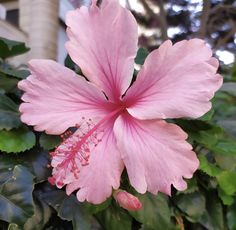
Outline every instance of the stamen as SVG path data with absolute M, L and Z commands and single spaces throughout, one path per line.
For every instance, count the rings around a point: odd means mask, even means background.
M 89 164 L 89 159 L 91 151 L 102 141 L 101 137 L 102 137 L 104 131 L 100 128 L 103 124 L 123 110 L 123 108 L 119 108 L 106 116 L 100 122 L 95 125 L 91 119 L 87 120 L 84 117 L 81 124 L 75 126 L 78 128 L 73 135 L 72 132 L 68 131 L 62 135 L 64 140 L 62 144 L 57 147 L 54 152 L 50 153 L 52 160 L 51 165 L 53 168 L 53 178 L 55 179 L 50 178 L 49 182 L 56 184 L 60 188 L 67 184 L 72 182 L 78 179 L 79 169 L 80 166 L 85 166 Z

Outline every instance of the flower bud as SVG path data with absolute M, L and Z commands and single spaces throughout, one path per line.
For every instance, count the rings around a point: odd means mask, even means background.
M 141 209 L 142 208 L 142 204 L 138 198 L 131 194 L 123 190 L 118 190 L 113 193 L 113 196 L 117 202 L 121 207 L 130 211 L 136 211 Z

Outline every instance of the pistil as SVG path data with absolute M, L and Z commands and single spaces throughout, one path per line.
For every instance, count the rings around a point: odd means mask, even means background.
M 53 177 L 49 178 L 49 182 L 52 184 L 56 184 L 58 187 L 62 187 L 66 184 L 78 179 L 79 169 L 80 166 L 85 166 L 89 164 L 89 159 L 91 151 L 102 141 L 102 137 L 103 133 L 102 126 L 111 119 L 115 118 L 124 111 L 125 107 L 120 105 L 119 108 L 113 111 L 108 114 L 101 120 L 100 120 L 95 126 L 90 118 L 88 121 L 84 120 L 81 124 L 76 126 L 78 128 L 76 132 L 65 139 L 61 145 L 56 148 L 54 152 L 51 153 L 52 159 L 51 165 L 53 168 Z

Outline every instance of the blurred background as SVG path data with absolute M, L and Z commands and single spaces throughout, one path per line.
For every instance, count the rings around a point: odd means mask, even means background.
M 156 48 L 165 40 L 169 38 L 175 42 L 183 39 L 196 37 L 204 39 L 212 48 L 216 56 L 226 65 L 235 63 L 236 45 L 236 1 L 232 0 L 175 0 L 120 0 L 121 4 L 131 10 L 139 24 L 139 45 L 150 50 Z M 65 16 L 67 11 L 82 5 L 86 5 L 90 4 L 90 0 L 0 0 L 0 36 L 11 39 L 25 42 L 31 49 L 29 53 L 14 60 L 16 64 L 25 63 L 32 58 L 50 58 L 55 59 L 62 63 L 66 56 L 66 51 L 63 45 L 67 39 L 65 29 Z

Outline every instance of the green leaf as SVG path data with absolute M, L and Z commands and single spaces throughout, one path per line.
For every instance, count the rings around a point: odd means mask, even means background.
M 233 138 L 227 135 L 222 128 L 216 125 L 210 124 L 206 122 L 198 120 L 193 121 L 181 120 L 177 122 L 189 135 L 193 140 L 202 145 L 206 148 L 210 150 L 215 153 L 225 155 L 236 155 L 236 140 Z
M 212 120 L 214 113 L 214 109 L 212 109 L 200 118 L 199 119 L 203 121 L 208 121 Z
M 233 204 L 234 200 L 234 197 L 230 195 L 227 195 L 219 186 L 218 190 L 218 194 L 224 205 L 229 205 Z
M 62 139 L 58 136 L 48 135 L 44 133 L 42 133 L 39 140 L 40 146 L 47 150 L 49 150 L 53 149 L 62 142 Z
M 227 216 L 226 214 L 227 219 L 227 223 L 229 228 L 229 230 L 235 230 L 236 228 L 236 217 L 235 219 L 236 215 L 236 201 L 234 204 L 229 207 L 228 206 L 227 212 Z
M 219 184 L 219 185 L 224 192 L 228 195 L 232 195 L 235 194 L 236 190 L 236 172 L 226 171 L 224 172 L 223 172 L 216 177 Z
M 75 70 L 75 67 L 76 65 L 67 53 L 66 59 L 65 57 L 64 65 L 68 68 L 73 69 L 71 70 Z
M 215 194 L 213 193 L 208 192 L 207 196 L 206 197 L 206 213 L 205 211 L 202 217 L 201 217 L 199 222 L 207 229 L 210 230 L 221 230 L 226 228 L 224 228 L 224 224 L 223 211 L 222 206 L 219 200 Z
M 7 222 L 0 220 L 0 229 L 3 230 L 7 230 L 9 225 Z
M 215 162 L 216 160 L 217 166 L 218 164 L 220 168 L 225 170 L 232 171 L 235 169 L 236 165 L 236 155 L 234 156 L 232 155 L 228 156 L 230 155 L 214 154 Z
M 34 191 L 34 215 L 30 218 L 27 221 L 24 226 L 24 230 L 30 230 L 35 229 L 35 226 L 37 226 L 37 230 L 43 230 L 50 218 L 52 213 L 52 209 L 44 202 L 37 196 L 37 191 Z
M 51 170 L 48 167 L 48 165 L 50 161 L 50 154 L 49 156 L 48 152 L 44 151 L 41 149 L 33 148 L 33 149 L 18 155 L 18 159 L 19 163 L 27 167 L 35 177 L 35 182 L 38 183 L 45 181 L 46 181 L 51 174 Z M 11 158 L 12 160 L 12 155 L 10 155 Z
M 164 195 L 159 193 L 157 196 L 155 196 L 149 193 L 144 194 L 146 195 L 135 194 L 140 200 L 142 204 L 143 208 L 141 210 L 134 212 L 130 212 L 130 215 L 134 217 L 135 219 L 141 223 L 147 228 L 153 229 L 157 230 L 170 229 L 171 225 L 171 215 L 170 210 L 167 203 L 167 199 Z
M 72 221 L 74 229 L 89 230 L 91 229 L 91 217 L 92 217 L 85 209 L 83 204 L 79 203 L 75 196 L 73 195 L 65 197 L 65 198 L 62 203 L 58 212 L 58 216 L 65 220 L 67 220 Z
M 194 177 L 191 179 L 187 180 L 187 189 L 185 191 L 181 191 L 181 193 L 187 194 L 195 192 L 199 190 L 197 183 L 197 181 L 195 177 Z
M 61 219 L 65 220 L 72 221 L 74 229 L 89 230 L 91 229 L 91 214 L 87 212 L 86 208 L 85 208 L 83 203 L 78 202 L 76 198 L 73 194 L 69 196 L 67 196 L 65 192 L 61 190 L 56 190 L 55 188 L 49 187 L 46 191 L 41 194 L 41 198 L 56 210 L 58 211 L 58 215 Z
M 48 167 L 49 161 L 49 155 L 47 152 L 43 151 L 40 149 L 33 148 L 32 150 L 24 152 L 23 154 L 1 154 L 0 157 L 0 183 L 5 180 L 6 177 L 9 177 L 9 173 L 7 174 L 8 170 L 5 169 L 7 169 L 11 170 L 14 166 L 19 164 L 24 166 L 28 168 L 28 169 L 35 177 L 35 182 L 38 183 L 45 181 L 51 175 L 51 171 Z
M 235 140 L 231 138 L 226 137 L 221 139 L 214 145 L 216 146 L 210 146 L 211 151 L 212 150 L 216 153 L 225 155 L 229 155 L 236 156 L 236 142 Z
M 12 163 L 14 160 L 6 158 L 6 155 L 1 154 L 0 157 L 0 185 L 4 183 L 4 182 L 12 177 L 12 171 L 15 166 L 16 164 L 17 166 L 17 163 L 15 164 Z
M 14 129 L 13 129 L 9 131 L 4 130 L 0 131 L 0 151 L 6 152 L 8 153 L 12 152 L 16 153 L 17 152 L 22 152 L 32 148 L 35 144 L 35 137 L 34 133 L 28 130 L 27 128 L 21 127 L 22 128 Z
M 144 48 L 139 48 L 137 54 L 135 58 L 135 63 L 141 65 L 143 65 L 145 60 L 149 53 L 148 50 L 147 50 Z
M 204 145 L 207 148 L 212 149 L 216 145 L 218 141 L 222 136 L 223 131 L 220 127 L 214 126 L 210 126 L 210 128 L 205 130 L 201 130 L 197 132 L 191 132 L 190 135 L 193 139 L 199 143 Z
M 12 77 L 14 77 L 20 79 L 24 79 L 31 74 L 30 73 L 28 70 L 24 69 L 14 69 L 9 66 L 4 67 L 0 66 L 0 73 L 3 73 Z
M 9 223 L 8 230 L 21 230 L 21 229 L 17 224 L 11 223 L 10 225 Z
M 1 219 L 10 223 L 14 223 L 22 226 L 28 218 L 33 215 L 33 204 L 32 193 L 34 185 L 33 182 L 33 175 L 24 167 L 20 165 L 16 165 L 13 170 L 9 170 L 12 177 L 7 177 L 4 183 L 0 187 L 0 210 L 4 210 L 4 212 L 0 212 L 0 219 Z
M 0 130 L 4 129 L 9 130 L 13 128 L 17 128 L 21 124 L 19 116 L 18 107 L 10 98 L 2 94 L 0 94 Z M 1 141 L 2 141 L 0 137 L 0 147 L 1 145 Z
M 94 214 L 95 214 L 102 211 L 106 209 L 110 206 L 112 199 L 110 199 L 112 198 L 108 199 L 104 202 L 102 204 L 96 205 L 88 203 L 86 203 L 84 204 L 86 209 L 87 209 L 89 213 Z
M 64 64 L 67 68 L 72 69 L 74 71 L 79 75 L 84 76 L 79 66 L 76 65 L 70 57 L 68 54 L 65 59 Z
M 109 206 L 109 208 L 97 214 L 96 215 L 100 223 L 104 228 L 106 230 L 118 230 L 122 229 L 127 230 L 131 230 L 132 224 L 132 218 L 128 215 L 126 211 L 116 206 Z
M 4 76 L 0 76 L 0 88 L 4 90 L 4 92 L 10 92 L 16 88 L 18 81 L 17 79 L 11 78 Z
M 46 202 L 46 203 L 52 207 L 57 211 L 59 211 L 61 204 L 66 197 L 67 197 L 66 193 L 62 190 L 60 190 L 48 184 L 47 184 L 43 187 L 45 187 L 43 191 L 40 191 L 40 195 L 39 193 L 40 199 L 41 199 Z
M 29 51 L 29 47 L 28 49 L 23 42 L 18 42 L 11 40 L 0 37 L 0 57 L 3 59 L 14 56 L 22 54 L 28 51 Z
M 198 192 L 193 192 L 195 193 L 179 195 L 176 199 L 176 204 L 179 208 L 183 212 L 187 214 L 186 218 L 191 222 L 197 222 L 203 214 L 205 210 L 205 205 L 206 201 L 205 198 L 202 193 Z
M 176 124 L 177 123 L 180 126 L 188 133 L 195 134 L 196 132 L 197 137 L 199 136 L 199 132 L 212 132 L 217 134 L 218 135 L 222 135 L 222 130 L 220 127 L 216 126 L 214 126 L 205 121 L 199 120 L 191 120 L 177 119 L 179 120 L 174 120 Z
M 230 116 L 231 114 L 236 112 L 236 107 L 235 105 L 236 101 L 236 97 L 233 96 L 225 92 L 219 91 L 216 94 L 214 99 L 213 100 L 213 105 L 216 112 L 215 117 L 217 117 L 217 119 L 221 119 L 221 120 Z
M 221 171 L 222 170 L 213 164 L 208 162 L 207 158 L 205 157 L 207 156 L 205 156 L 201 154 L 201 155 L 198 156 L 198 158 L 200 161 L 200 170 L 201 170 L 210 176 L 214 177 L 218 175 Z

